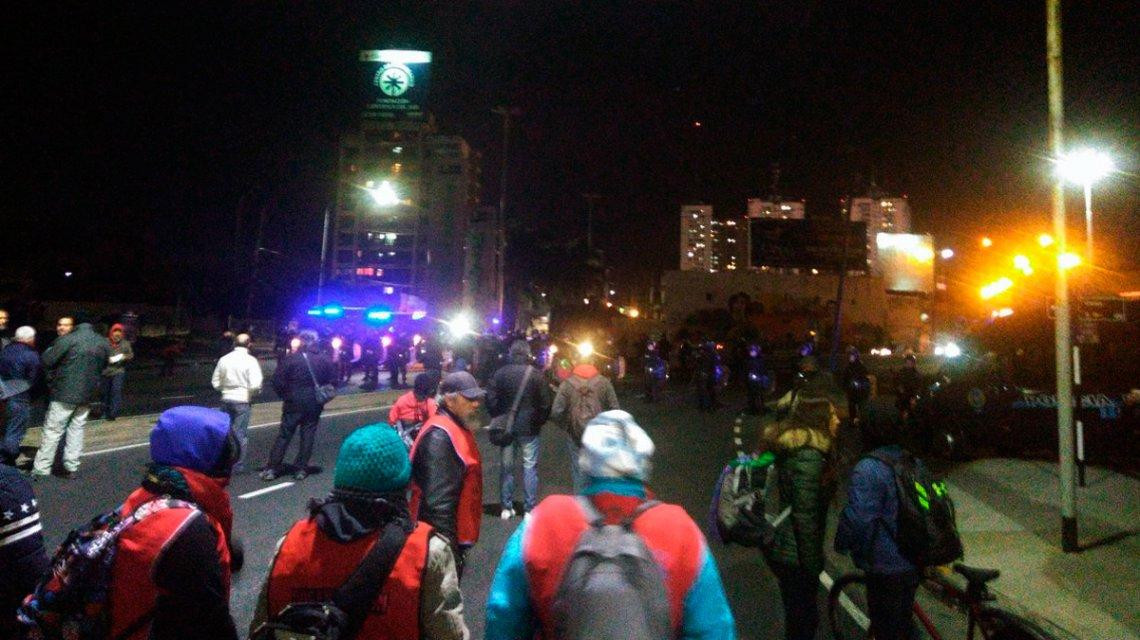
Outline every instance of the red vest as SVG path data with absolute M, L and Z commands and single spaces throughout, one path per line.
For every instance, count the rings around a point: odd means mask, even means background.
M 524 534 L 522 553 L 535 610 L 543 630 L 542 638 L 554 638 L 551 615 L 551 608 L 571 556 L 579 538 L 589 525 L 575 496 L 554 495 L 546 498 L 533 510 Z M 644 512 L 634 523 L 633 529 L 641 537 L 664 571 L 670 603 L 671 622 L 675 631 L 680 629 L 685 598 L 695 581 L 701 568 L 705 544 L 699 528 L 679 505 L 663 504 Z M 638 498 L 602 493 L 593 496 L 594 504 L 610 523 L 616 523 L 633 511 L 642 500 Z
M 296 523 L 283 540 L 272 566 L 268 580 L 268 610 L 272 618 L 289 603 L 328 600 L 356 569 L 379 537 L 380 531 L 348 543 L 337 542 L 321 532 L 314 517 Z M 394 567 L 363 625 L 357 637 L 381 640 L 417 640 L 420 636 L 421 587 L 428 554 L 428 543 L 432 528 L 424 523 L 417 523 L 415 530 L 408 538 Z
M 155 513 L 128 528 L 120 535 L 112 569 L 110 594 L 111 610 L 111 637 L 115 636 L 153 610 L 160 592 L 153 579 L 154 564 L 161 554 L 192 517 L 207 517 L 217 536 L 217 550 L 222 570 L 227 599 L 230 587 L 230 558 L 226 532 L 216 518 L 210 515 L 204 510 L 200 513 L 187 508 L 170 508 Z M 209 478 L 188 470 L 181 470 L 191 486 L 196 502 L 219 503 L 224 500 L 228 509 L 228 497 L 223 484 L 211 488 Z M 124 503 L 120 511 L 125 514 L 132 513 L 145 502 L 159 497 L 141 487 L 133 492 Z M 148 624 L 125 640 L 146 640 L 151 632 Z
M 457 507 L 457 544 L 463 546 L 473 545 L 479 538 L 482 515 L 482 472 L 481 457 L 474 435 L 466 428 L 460 426 L 446 414 L 440 413 L 432 417 L 421 430 L 410 452 L 410 456 L 414 464 L 417 449 L 421 441 L 428 432 L 434 429 L 443 430 L 448 436 L 458 456 L 463 463 L 465 468 L 462 486 Z M 410 509 L 413 518 L 417 518 L 422 491 L 412 475 Z

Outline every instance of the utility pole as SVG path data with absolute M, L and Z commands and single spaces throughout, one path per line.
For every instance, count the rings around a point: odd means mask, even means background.
M 593 219 L 595 207 L 597 202 L 602 196 L 596 193 L 583 193 L 582 196 L 587 202 L 588 207 L 587 212 L 586 238 L 587 252 L 587 260 L 592 259 L 593 255 Z
M 325 282 L 325 270 L 330 222 L 330 206 L 325 207 L 323 219 L 323 226 L 319 267 L 318 276 L 317 296 L 316 301 L 318 306 L 323 305 L 323 290 Z
M 513 107 L 500 106 L 491 111 L 503 117 L 503 134 L 500 191 L 500 199 L 495 228 L 496 245 L 495 250 L 497 311 L 496 316 L 502 323 L 505 295 L 505 250 L 506 246 L 505 223 L 507 204 L 507 197 L 509 145 L 511 124 L 511 117 L 519 115 L 522 111 Z
M 1059 466 L 1062 551 L 1069 553 L 1080 551 L 1075 503 L 1075 476 L 1074 453 L 1071 324 L 1067 269 L 1057 266 L 1055 286 L 1055 346 L 1057 397 L 1057 424 L 1059 439 Z M 1050 150 L 1054 158 L 1062 158 L 1065 152 L 1063 138 L 1063 93 L 1061 11 L 1060 0 L 1047 0 L 1047 56 L 1049 123 L 1048 134 Z M 1052 196 L 1054 235 L 1059 256 L 1067 252 L 1064 190 L 1064 178 L 1057 174 Z

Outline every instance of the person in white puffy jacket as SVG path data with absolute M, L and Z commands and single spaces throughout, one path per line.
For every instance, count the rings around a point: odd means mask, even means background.
M 247 454 L 248 432 L 252 400 L 260 390 L 263 383 L 263 374 L 258 360 L 250 354 L 251 338 L 249 334 L 241 333 L 234 338 L 234 350 L 219 359 L 212 376 L 212 387 L 222 394 L 222 410 L 230 416 L 232 429 L 240 444 L 240 457 L 233 469 L 234 474 L 244 472 Z

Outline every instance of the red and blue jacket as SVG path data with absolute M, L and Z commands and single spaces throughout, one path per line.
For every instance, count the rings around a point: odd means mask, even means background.
M 508 541 L 495 574 L 488 599 L 485 637 L 489 640 L 510 640 L 539 637 L 556 640 L 550 632 L 550 607 L 579 537 L 590 526 L 573 496 L 550 496 L 539 504 Z M 732 640 L 735 636 L 734 622 L 715 562 L 698 527 L 680 506 L 666 504 L 645 512 L 633 525 L 664 570 L 675 637 L 690 640 Z M 632 479 L 593 479 L 582 495 L 588 495 L 609 523 L 618 523 L 648 497 L 644 484 Z

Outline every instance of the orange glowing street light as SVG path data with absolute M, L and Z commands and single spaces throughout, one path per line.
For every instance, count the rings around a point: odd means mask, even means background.
M 1046 248 L 1053 245 L 1055 242 L 1054 238 L 1050 234 L 1044 233 L 1038 236 L 1037 241 L 1041 247 Z
M 987 300 L 1003 293 L 1011 288 L 1014 284 L 1012 280 L 1007 277 L 1003 277 L 982 287 L 980 291 L 981 298 Z
M 980 241 L 981 246 L 984 248 L 989 248 L 993 246 L 993 240 L 987 236 L 983 236 Z
M 1077 267 L 1082 263 L 1082 259 L 1078 254 L 1070 252 L 1066 252 L 1058 255 L 1058 265 L 1060 269 L 1065 270 L 1071 269 Z

